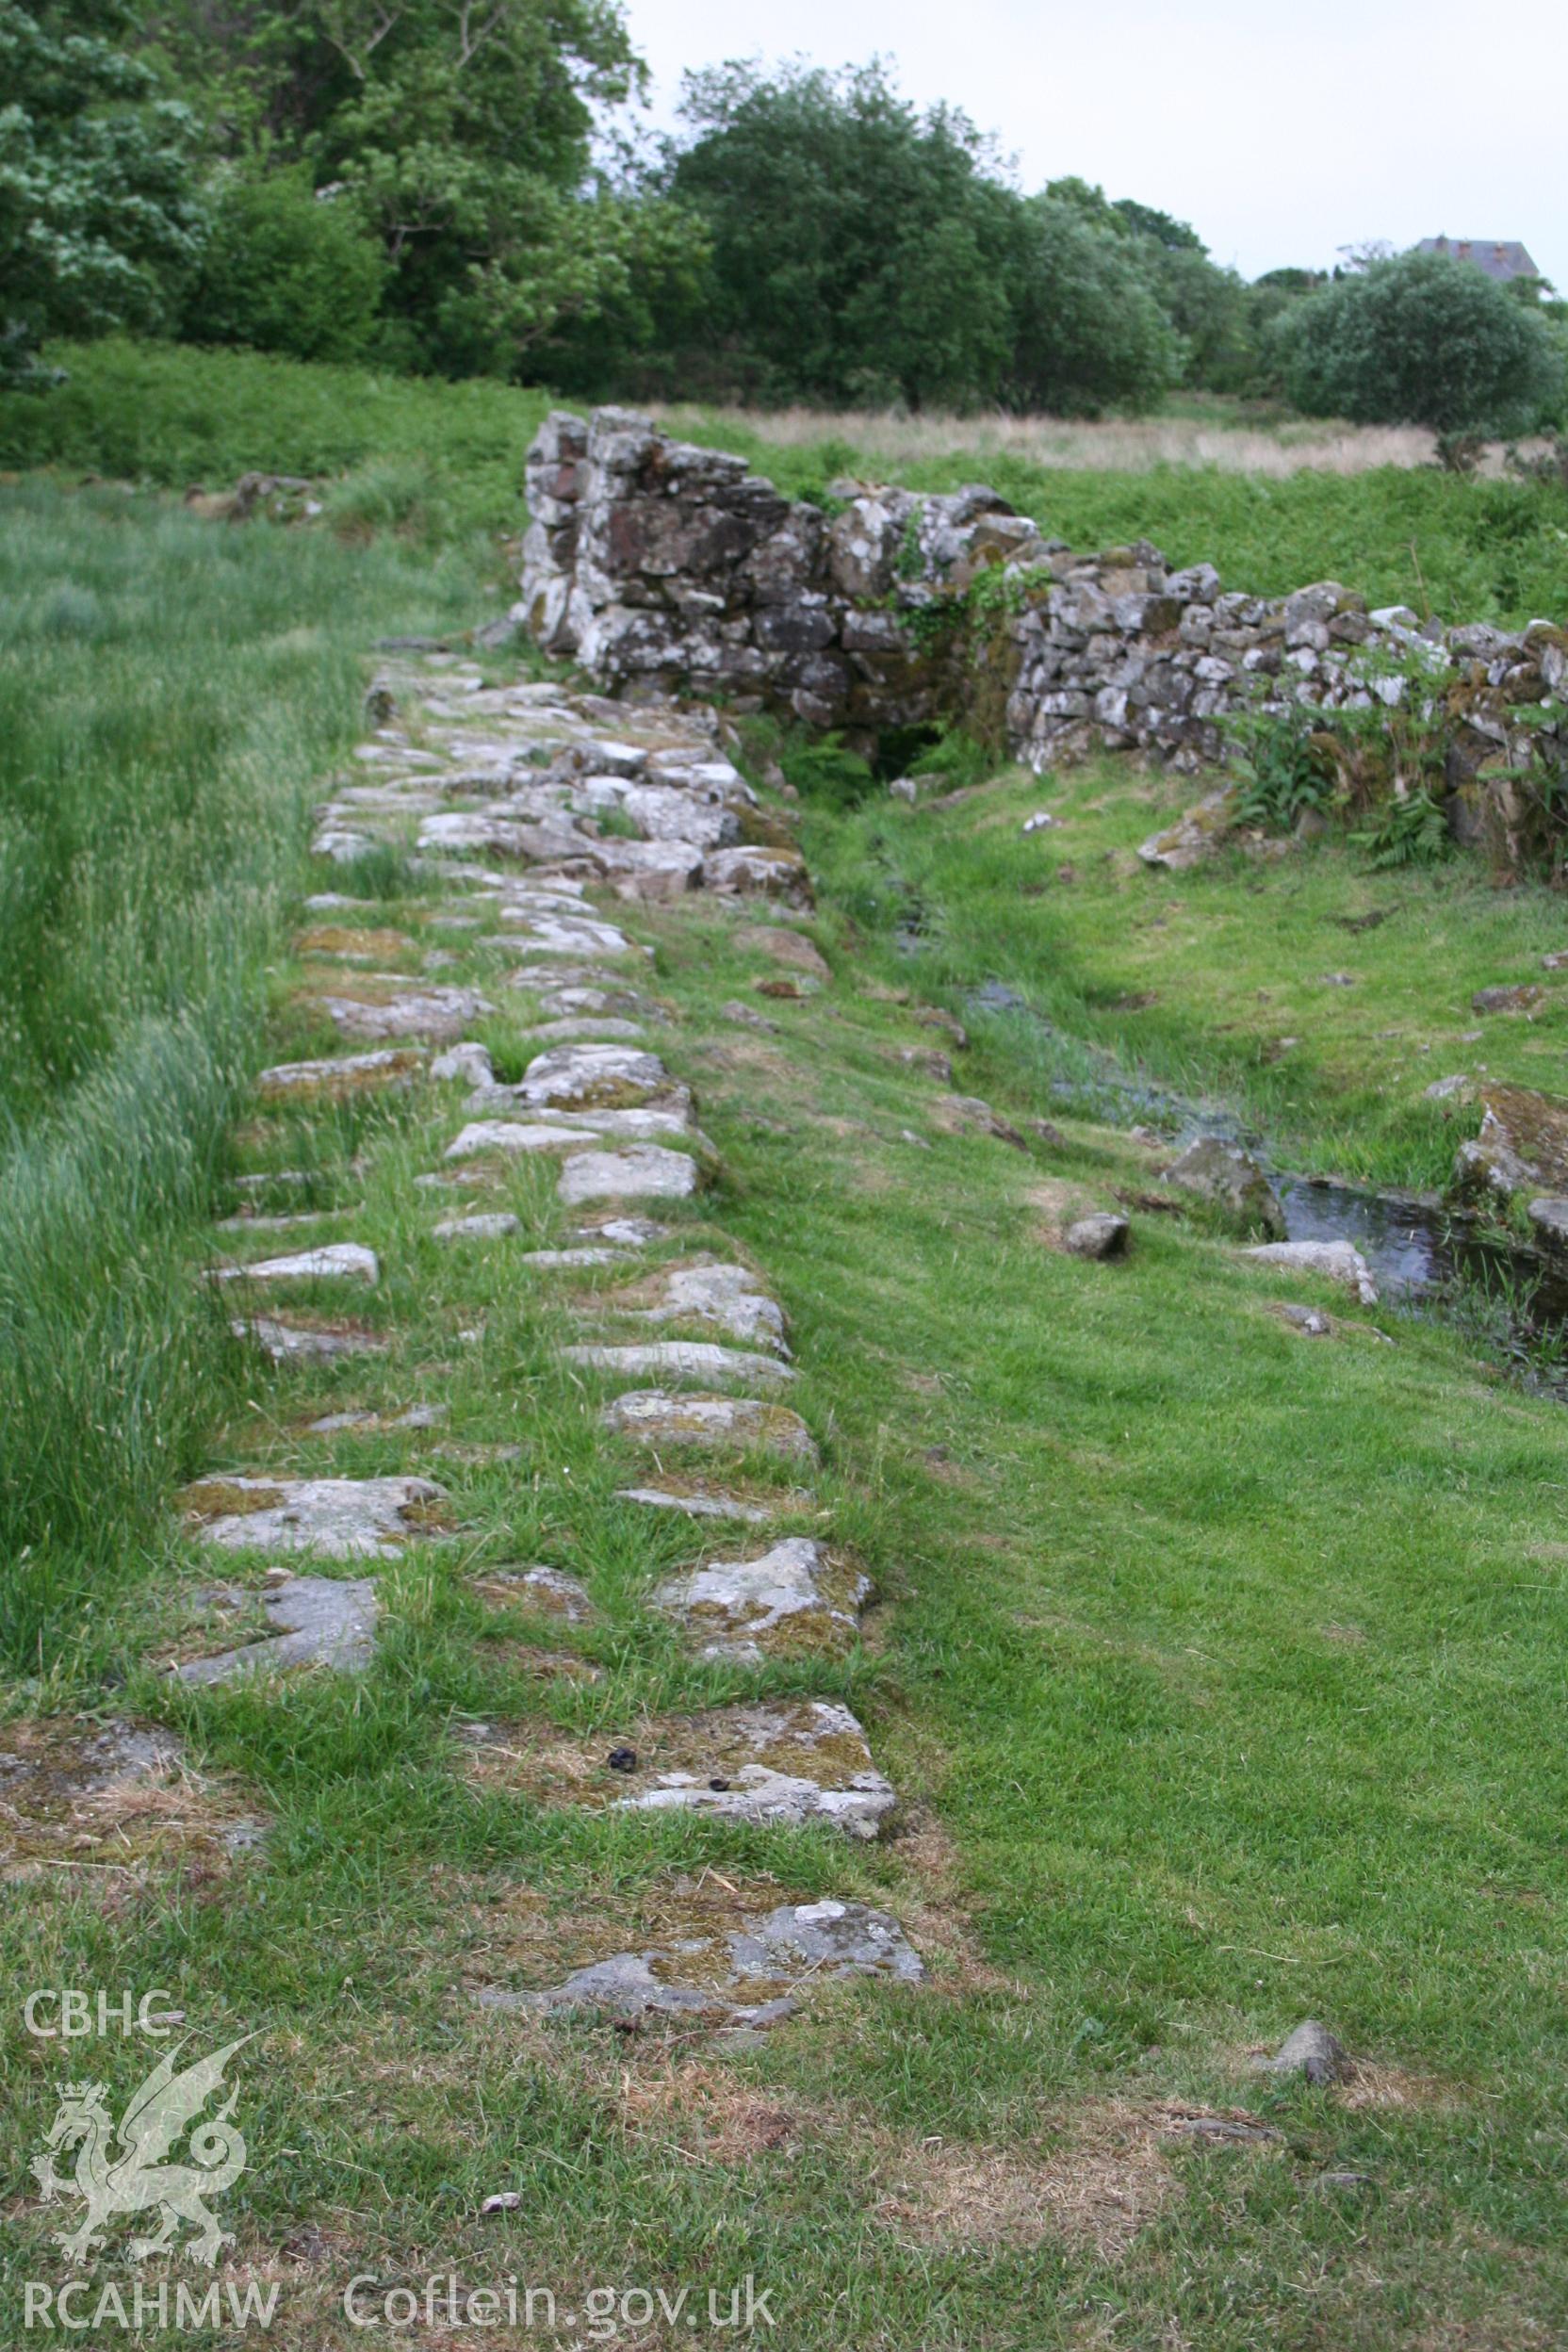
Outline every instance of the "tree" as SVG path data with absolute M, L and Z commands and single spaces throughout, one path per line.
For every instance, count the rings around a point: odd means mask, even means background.
M 641 75 L 616 0 L 294 0 L 289 8 L 214 8 L 204 0 L 163 0 L 148 29 L 173 74 L 201 90 L 231 152 L 244 162 L 299 164 L 370 227 L 389 265 L 382 301 L 384 351 L 396 363 L 449 373 L 515 372 L 562 324 L 623 293 L 635 253 L 653 233 L 591 165 L 597 107 L 624 99 Z
M 1552 412 L 1563 395 L 1563 365 L 1544 321 L 1471 265 L 1438 254 L 1413 253 L 1374 261 L 1293 305 L 1275 328 L 1286 397 L 1308 415 L 1342 415 L 1356 422 L 1420 423 L 1440 432 L 1526 432 Z
M 734 63 L 686 76 L 681 113 L 695 137 L 668 158 L 667 190 L 702 220 L 710 246 L 706 302 L 711 344 L 723 354 L 736 387 L 763 398 L 803 397 L 826 401 L 959 401 L 997 377 L 1006 362 L 1007 303 L 1003 286 L 1009 193 L 989 172 L 989 150 L 964 116 L 940 106 L 923 116 L 897 95 L 880 63 L 838 74 L 796 66 L 766 80 L 754 66 Z
M 1179 382 L 1191 386 L 1229 392 L 1250 390 L 1257 368 L 1246 288 L 1236 272 L 1217 267 L 1196 229 L 1169 214 L 1130 199 L 1108 200 L 1102 188 L 1073 175 L 1050 182 L 1044 193 L 1053 201 L 1070 208 L 1084 222 L 1122 240 L 1125 255 L 1150 288 L 1179 342 Z
M 1076 410 L 1150 400 L 1172 379 L 1173 342 L 1139 270 L 1131 230 L 1078 219 L 1070 206 L 1022 198 L 994 147 L 959 111 L 939 106 L 922 112 L 899 96 L 883 64 L 834 74 L 798 65 L 765 78 L 755 66 L 734 63 L 687 77 L 682 112 L 692 136 L 670 153 L 664 187 L 701 220 L 710 242 L 700 337 L 686 338 L 682 370 L 709 393 L 842 404 L 1054 404 Z
M 1046 193 L 1023 206 L 1021 247 L 1012 275 L 1014 342 L 1009 395 L 1013 405 L 1064 415 L 1094 415 L 1107 407 L 1148 408 L 1178 379 L 1182 356 L 1180 343 L 1141 270 L 1129 241 L 1091 225 L 1079 207 Z
M 377 334 L 377 313 L 386 270 L 383 254 L 352 203 L 319 195 L 297 167 L 256 179 L 230 177 L 216 192 L 205 252 L 184 305 L 181 331 L 193 341 L 240 344 L 305 360 L 347 362 L 367 356 Z
M 33 7 L 0 1 L 0 383 L 37 378 L 39 345 L 51 335 L 90 335 L 114 327 L 157 328 L 167 322 L 179 286 L 201 252 L 203 219 L 193 179 L 198 126 L 188 107 L 154 98 L 154 76 L 122 45 L 131 20 L 121 0 L 71 0 Z

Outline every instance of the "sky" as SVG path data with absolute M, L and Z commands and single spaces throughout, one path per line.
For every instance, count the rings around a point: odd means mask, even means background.
M 1269 8 L 1263 0 L 792 0 L 787 10 L 754 0 L 625 0 L 632 38 L 655 74 L 654 122 L 671 122 L 682 68 L 733 57 L 804 55 L 821 66 L 896 58 L 902 90 L 919 105 L 945 99 L 998 136 L 1026 189 L 1071 173 L 1192 221 L 1217 260 L 1251 277 L 1281 265 L 1331 266 L 1339 247 L 1383 238 L 1398 250 L 1428 235 L 1523 240 L 1544 273 L 1568 296 L 1568 188 L 1560 101 L 1568 77 L 1568 8 L 1561 0 L 1512 0 L 1504 27 L 1450 0 L 1383 0 L 1348 9 Z

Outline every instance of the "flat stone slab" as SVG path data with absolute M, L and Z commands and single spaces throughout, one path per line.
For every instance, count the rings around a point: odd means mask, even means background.
M 746 845 L 719 849 L 704 858 L 702 875 L 705 888 L 719 895 L 768 896 L 806 909 L 811 906 L 811 884 L 805 861 L 797 853 L 784 849 Z
M 1359 1250 L 1348 1241 L 1302 1241 L 1264 1244 L 1247 1249 L 1242 1254 L 1252 1260 L 1311 1273 L 1340 1283 L 1351 1289 L 1363 1304 L 1377 1304 L 1378 1295 L 1367 1263 Z
M 582 1015 L 557 1018 L 531 1026 L 526 1033 L 528 1042 L 546 1045 L 564 1042 L 638 1041 L 645 1036 L 645 1024 L 629 1017 Z
M 473 1214 L 441 1220 L 433 1227 L 433 1237 L 445 1240 L 492 1240 L 505 1237 L 521 1230 L 521 1219 L 512 1213 L 498 1212 Z
M 263 1101 L 294 1100 L 337 1100 L 387 1087 L 406 1087 L 422 1074 L 426 1055 L 416 1048 L 402 1047 L 333 1058 L 329 1057 L 273 1066 L 260 1072 L 254 1085 Z
M 13 1717 L 0 1728 L 0 1885 L 14 1886 L 36 1880 L 63 1890 L 87 1882 L 109 1865 L 117 1886 L 156 1862 L 181 1864 L 202 1853 L 214 1862 L 253 1853 L 265 1841 L 265 1823 L 242 1808 L 244 1799 L 198 1774 L 178 1740 L 165 1729 L 116 1718 L 106 1723 L 55 1715 L 44 1719 Z
M 218 1280 L 262 1283 L 318 1280 L 355 1280 L 373 1286 L 379 1282 L 380 1267 L 375 1253 L 362 1244 L 334 1243 L 299 1252 L 242 1264 L 227 1264 L 212 1269 Z
M 487 1119 L 468 1122 L 443 1154 L 448 1161 L 468 1159 L 491 1152 L 513 1155 L 550 1152 L 589 1153 L 594 1137 L 581 1130 L 556 1124 Z
M 645 841 L 676 844 L 706 853 L 737 843 L 740 832 L 738 815 L 721 802 L 703 799 L 669 785 L 652 783 L 634 785 L 621 794 L 619 804 Z
M 413 1037 L 442 1045 L 457 1042 L 479 1018 L 495 1013 L 495 1005 L 473 989 L 447 985 L 407 988 L 380 1001 L 335 993 L 312 994 L 311 1002 L 319 1007 L 346 1037 L 369 1041 L 399 1037 Z
M 515 976 L 519 985 L 529 985 L 539 990 L 543 1012 L 562 1019 L 599 1021 L 620 1019 L 637 1027 L 651 1020 L 666 1018 L 657 1007 L 629 988 L 556 981 L 551 975 L 519 973 Z
M 536 1991 L 515 1992 L 485 1986 L 475 1995 L 481 2006 L 497 2011 L 543 2015 L 587 2010 L 624 2019 L 654 2016 L 710 2018 L 733 2027 L 768 2027 L 797 2012 L 801 1997 L 822 1982 L 867 1977 L 918 1984 L 925 1975 L 923 1964 L 894 1917 L 860 1903 L 832 1900 L 781 1905 L 764 1915 L 704 1936 L 684 1937 L 673 1945 L 614 1953 L 574 1970 L 560 1984 Z
M 555 1110 L 539 1115 L 598 1142 L 634 1144 L 665 1142 L 681 1147 L 692 1145 L 711 1153 L 713 1147 L 703 1135 L 689 1125 L 690 1102 L 683 1089 L 672 1088 L 661 1106 L 611 1107 L 589 1111 Z M 477 1097 L 468 1107 L 481 1107 Z
M 584 955 L 629 956 L 634 952 L 632 942 L 612 925 L 580 917 L 558 916 L 503 908 L 500 920 L 521 923 L 525 942 L 533 953 L 573 956 Z
M 760 1451 L 790 1461 L 819 1466 L 817 1446 L 801 1416 L 785 1407 L 760 1399 L 709 1395 L 680 1396 L 657 1389 L 624 1393 L 606 1406 L 602 1417 L 606 1427 L 648 1447 L 686 1447 L 734 1452 Z
M 389 1342 L 376 1334 L 339 1326 L 318 1326 L 275 1317 L 262 1316 L 231 1320 L 229 1328 L 233 1336 L 260 1348 L 274 1363 L 303 1362 L 330 1363 L 343 1358 L 385 1352 Z
M 617 1153 L 587 1150 L 579 1152 L 563 1167 L 558 1194 L 564 1205 L 577 1206 L 592 1200 L 648 1198 L 673 1200 L 691 1199 L 698 1189 L 699 1174 L 696 1163 L 688 1155 L 658 1145 L 636 1145 Z
M 540 1054 L 527 1068 L 518 1092 L 530 1107 L 584 1110 L 631 1107 L 658 1095 L 671 1084 L 668 1070 L 658 1055 L 618 1043 L 563 1044 Z
M 746 1267 L 704 1260 L 659 1269 L 630 1292 L 612 1296 L 601 1302 L 607 1312 L 629 1315 L 654 1324 L 692 1321 L 715 1323 L 734 1339 L 755 1343 L 787 1357 L 783 1311 L 764 1288 L 760 1278 Z
M 779 1515 L 780 1510 L 791 1507 L 787 1501 L 775 1508 L 735 1495 L 710 1490 L 684 1491 L 653 1487 L 634 1487 L 616 1490 L 615 1499 L 674 1512 L 697 1520 L 727 1521 L 764 1527 Z
M 581 1247 L 552 1250 L 542 1250 L 522 1253 L 518 1262 L 540 1271 L 589 1269 L 625 1263 L 627 1252 L 612 1248 Z
M 787 1381 L 795 1378 L 792 1368 L 768 1356 L 706 1342 L 670 1341 L 618 1346 L 577 1345 L 562 1349 L 564 1362 L 629 1378 L 647 1376 L 707 1380 L 728 1380 Z
M 405 1543 L 431 1531 L 432 1506 L 445 1500 L 445 1489 L 420 1477 L 286 1480 L 237 1476 L 203 1480 L 186 1489 L 182 1499 L 200 1541 L 223 1548 L 301 1552 L 330 1558 L 397 1557 Z
M 849 1653 L 858 1634 L 858 1615 L 872 1588 L 861 1571 L 835 1558 L 814 1539 L 785 1538 L 753 1560 L 710 1561 L 662 1582 L 652 1596 L 654 1606 L 679 1618 L 700 1644 L 700 1655 L 755 1664 L 775 1657 L 841 1657 Z
M 568 1622 L 582 1622 L 595 1614 L 591 1596 L 579 1579 L 548 1564 L 536 1564 L 526 1567 L 502 1567 L 482 1571 L 473 1578 L 475 1589 L 496 1598 L 516 1602 Z
M 549 1733 L 547 1743 L 535 1723 L 469 1727 L 473 1777 L 488 1785 L 522 1788 L 543 1803 L 612 1811 L 685 1811 L 792 1827 L 822 1821 L 860 1838 L 874 1838 L 897 1801 L 893 1788 L 874 1765 L 863 1728 L 851 1711 L 837 1701 L 793 1700 L 715 1709 L 701 1715 L 645 1723 L 629 1741 L 600 1733 L 590 1740 L 572 1741 Z
M 181 1681 L 206 1686 L 258 1672 L 274 1672 L 316 1664 L 349 1673 L 362 1673 L 372 1663 L 379 1609 L 375 1579 L 335 1579 L 307 1576 L 292 1577 L 258 1596 L 270 1621 L 277 1625 L 277 1633 L 219 1655 L 188 1660 L 175 1670 Z

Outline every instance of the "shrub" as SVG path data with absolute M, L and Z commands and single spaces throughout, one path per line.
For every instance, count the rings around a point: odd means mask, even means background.
M 306 173 L 288 170 L 259 180 L 234 180 L 222 188 L 215 205 L 209 243 L 185 307 L 185 332 L 197 342 L 242 345 L 300 359 L 348 362 L 365 357 L 374 341 L 385 266 L 381 251 L 348 201 L 318 197 Z
M 1408 253 L 1350 275 L 1295 305 L 1276 329 L 1286 395 L 1305 414 L 1343 416 L 1358 422 L 1423 424 L 1442 433 L 1527 431 L 1553 411 L 1563 396 L 1564 364 L 1544 319 L 1470 264 L 1435 254 Z

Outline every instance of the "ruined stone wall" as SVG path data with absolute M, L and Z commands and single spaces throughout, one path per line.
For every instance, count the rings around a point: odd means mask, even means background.
M 1225 591 L 1212 565 L 1173 569 L 1151 544 L 1077 555 L 982 485 L 938 497 L 845 482 L 836 513 L 788 500 L 735 456 L 675 442 L 632 412 L 600 408 L 590 420 L 554 413 L 531 449 L 521 615 L 547 651 L 573 656 L 611 693 L 685 690 L 745 710 L 779 709 L 813 727 L 865 733 L 981 713 L 1012 755 L 1039 769 L 1092 745 L 1135 750 L 1187 771 L 1222 761 L 1230 745 L 1221 722 L 1244 710 L 1339 712 L 1414 700 L 1443 727 L 1457 814 L 1483 799 L 1492 831 L 1517 824 L 1510 772 L 1528 766 L 1535 743 L 1568 763 L 1568 631 L 1543 620 L 1515 634 L 1479 624 L 1446 629 L 1401 607 L 1369 612 L 1365 599 L 1337 582 L 1317 582 L 1278 600 Z

